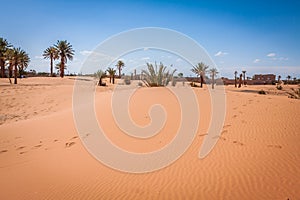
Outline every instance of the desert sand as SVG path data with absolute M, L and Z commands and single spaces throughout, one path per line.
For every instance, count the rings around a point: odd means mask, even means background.
M 107 167 L 94 158 L 85 148 L 78 136 L 73 118 L 72 105 L 72 97 L 74 78 L 70 77 L 62 78 L 28 78 L 19 80 L 19 85 L 9 85 L 7 78 L 0 81 L 0 199 L 286 199 L 300 199 L 300 186 L 300 144 L 300 100 L 288 98 L 285 92 L 290 86 L 284 86 L 284 91 L 277 91 L 275 86 L 250 86 L 239 88 L 232 86 L 226 86 L 226 117 L 221 135 L 216 145 L 210 154 L 203 159 L 198 159 L 198 153 L 209 126 L 211 108 L 207 86 L 202 89 L 198 88 L 193 88 L 198 100 L 201 116 L 196 137 L 190 147 L 182 157 L 172 164 L 160 170 L 148 173 L 136 174 L 121 172 Z M 170 94 L 166 88 L 149 88 L 143 87 L 138 90 L 130 104 L 130 110 L 133 118 L 137 124 L 144 125 L 150 122 L 147 109 L 154 103 L 161 103 L 165 108 L 168 114 L 167 122 L 159 134 L 146 140 L 135 139 L 124 134 L 118 128 L 114 122 L 110 107 L 110 99 L 113 92 L 113 86 L 109 83 L 107 87 L 97 87 L 95 97 L 98 121 L 114 144 L 129 151 L 138 152 L 150 152 L 163 147 L 170 142 L 179 126 L 180 116 L 176 99 Z M 262 89 L 267 90 L 267 95 L 261 95 L 256 92 Z

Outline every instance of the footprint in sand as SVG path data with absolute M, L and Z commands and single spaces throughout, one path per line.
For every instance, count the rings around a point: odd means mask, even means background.
M 221 134 L 224 134 L 228 132 L 228 130 L 223 130 Z
M 1 149 L 0 154 L 7 152 L 9 151 L 7 150 L 2 150 Z
M 232 126 L 229 124 L 225 125 L 222 127 L 225 128 Z
M 227 139 L 221 136 L 214 136 L 213 139 L 219 138 L 220 139 L 224 141 Z
M 78 138 L 78 136 L 75 136 L 70 139 L 71 140 Z
M 243 146 L 244 144 L 240 142 L 236 141 L 233 141 L 234 144 L 239 144 L 237 145 Z
M 65 145 L 66 148 L 68 148 L 74 145 L 76 143 L 74 142 L 67 142 Z
M 42 146 L 40 143 L 39 145 L 35 145 L 34 148 L 38 148 Z
M 197 136 L 201 137 L 209 134 L 206 134 L 208 133 L 204 134 L 200 134 Z
M 281 149 L 283 147 L 280 145 L 267 145 L 267 147 L 272 147 Z
M 22 147 L 18 147 L 17 150 L 21 150 L 25 148 L 27 146 L 20 146 Z
M 236 118 L 237 116 L 238 115 L 234 115 L 233 118 Z
M 25 151 L 23 151 L 18 154 L 21 154 L 28 153 Z
M 52 142 L 58 142 L 58 140 L 56 139 Z

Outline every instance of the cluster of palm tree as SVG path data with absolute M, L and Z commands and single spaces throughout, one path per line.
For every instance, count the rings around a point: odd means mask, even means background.
M 24 71 L 27 67 L 30 61 L 29 55 L 23 50 L 19 47 L 17 48 L 12 46 L 6 39 L 2 38 L 0 38 L 0 60 L 1 74 L 1 78 L 5 78 L 6 77 L 5 70 L 6 65 L 8 68 L 8 77 L 11 84 L 11 79 L 14 73 L 14 84 L 17 84 L 17 79 L 18 75 L 21 76 Z
M 239 80 L 239 84 L 238 87 L 240 88 L 242 84 L 245 85 L 246 85 L 246 79 L 245 81 L 246 75 L 246 71 L 244 70 L 243 69 L 242 74 L 239 75 L 239 78 L 237 77 L 238 73 L 237 71 L 234 72 L 235 78 L 235 87 L 237 87 L 237 80 Z
M 146 86 L 151 87 L 167 86 L 172 79 L 173 81 L 173 76 L 176 71 L 176 69 L 175 69 L 170 73 L 171 72 L 167 71 L 167 67 L 160 63 L 158 67 L 156 63 L 155 64 L 155 70 L 154 67 L 151 63 L 147 63 L 147 66 L 148 70 L 142 70 L 143 78 L 143 82 L 144 82 Z
M 219 72 L 218 72 L 216 68 L 213 68 L 209 69 L 209 66 L 202 62 L 199 63 L 190 70 L 197 75 L 200 79 L 200 85 L 201 89 L 203 86 L 205 75 L 205 74 L 209 72 L 212 80 L 212 89 L 214 89 L 215 79 L 215 78 Z
M 53 62 L 54 60 L 58 60 L 60 61 L 56 66 L 60 73 L 60 77 L 64 78 L 64 72 L 67 66 L 66 64 L 68 60 L 73 60 L 74 52 L 75 52 L 70 43 L 65 40 L 58 40 L 56 44 L 52 46 L 51 46 L 44 50 L 43 55 L 44 59 L 50 59 L 50 76 L 52 76 L 54 75 L 53 70 Z

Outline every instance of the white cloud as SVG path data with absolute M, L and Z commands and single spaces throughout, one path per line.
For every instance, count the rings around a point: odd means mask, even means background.
M 148 47 L 143 47 L 145 48 L 142 50 L 146 51 L 150 49 Z
M 218 52 L 213 56 L 219 57 L 227 55 L 229 53 L 220 51 Z
M 267 54 L 267 57 L 275 57 L 277 55 L 274 53 L 271 53 Z
M 257 63 L 258 63 L 262 60 L 259 59 L 256 59 L 252 62 Z
M 145 57 L 141 58 L 141 60 L 149 60 L 151 58 L 149 57 Z
M 79 52 L 81 53 L 79 54 L 86 56 L 86 55 L 90 55 L 92 52 L 93 51 L 84 50 Z

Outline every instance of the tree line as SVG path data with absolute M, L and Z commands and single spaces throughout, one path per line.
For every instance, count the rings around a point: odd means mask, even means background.
M 21 77 L 23 72 L 27 68 L 30 61 L 30 59 L 28 53 L 19 47 L 15 47 L 5 39 L 4 38 L 0 38 L 0 58 L 1 78 L 9 78 L 9 82 L 12 84 L 11 79 L 14 75 L 14 84 L 17 84 L 17 76 Z M 8 74 L 6 74 L 6 73 L 6 68 L 8 72 Z

